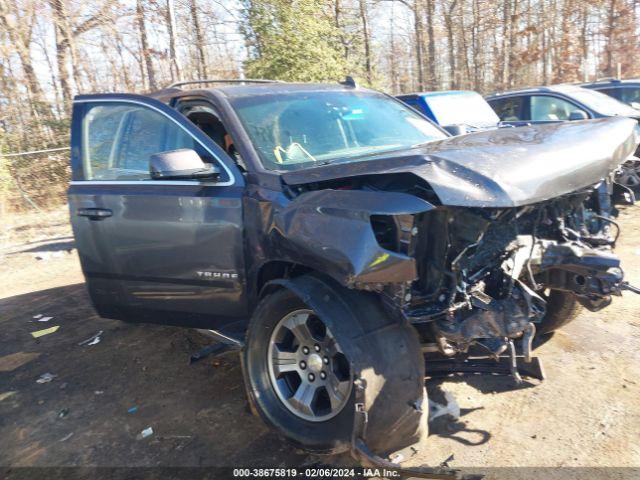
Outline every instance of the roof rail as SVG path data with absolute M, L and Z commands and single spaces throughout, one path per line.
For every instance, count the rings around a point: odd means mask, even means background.
M 251 83 L 283 83 L 279 80 L 257 79 L 197 79 L 199 80 L 182 81 L 171 84 L 166 88 L 178 88 L 182 86 L 195 84 L 216 83 L 242 84 Z
M 597 78 L 593 83 L 601 82 L 606 81 L 620 82 L 620 79 L 616 77 L 600 77 L 602 78 Z

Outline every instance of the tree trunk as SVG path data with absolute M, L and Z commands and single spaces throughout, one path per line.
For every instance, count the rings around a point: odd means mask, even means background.
M 359 8 L 363 32 L 363 42 L 365 57 L 365 65 L 366 77 L 368 85 L 371 85 L 373 78 L 372 64 L 371 57 L 370 36 L 368 18 L 368 11 L 366 3 L 366 0 L 359 0 Z
M 457 0 L 453 0 L 449 5 L 449 7 L 446 12 L 444 20 L 447 33 L 448 53 L 449 58 L 450 80 L 450 89 L 454 90 L 458 88 L 458 74 L 456 66 L 456 62 L 454 42 L 453 20 L 452 18 L 456 5 Z
M 509 49 L 507 59 L 508 57 L 508 69 L 507 84 L 509 88 L 513 87 L 516 82 L 516 75 L 517 71 L 516 66 L 518 48 L 517 50 L 517 34 L 519 14 L 518 8 L 519 4 L 518 0 L 514 0 L 511 6 L 509 20 Z
M 502 68 L 501 77 L 501 88 L 506 88 L 508 84 L 509 72 L 509 28 L 510 24 L 509 20 L 510 14 L 510 6 L 511 0 L 504 0 L 503 4 L 502 19 L 502 33 L 501 64 Z
M 177 56 L 177 37 L 174 5 L 173 0 L 167 0 L 167 24 L 169 36 L 169 49 L 172 81 L 181 81 L 181 69 L 179 60 Z
M 144 11 L 142 0 L 137 0 L 136 5 L 136 17 L 139 33 L 141 48 L 141 62 L 144 61 L 146 66 L 147 77 L 150 90 L 156 90 L 157 87 L 152 57 L 149 48 L 145 24 Z
M 468 85 L 471 77 L 471 71 L 469 62 L 467 38 L 466 33 L 467 29 L 465 23 L 464 0 L 460 0 L 459 7 L 459 31 L 461 46 L 462 47 L 458 49 L 460 58 L 458 62 L 457 61 L 459 70 L 464 66 L 464 78 L 458 71 L 458 88 L 462 88 L 463 86 Z M 462 78 L 466 79 L 466 81 L 462 82 Z
M 428 50 L 428 88 L 434 90 L 438 88 L 438 82 L 436 70 L 435 34 L 434 29 L 434 24 L 435 20 L 434 15 L 435 0 L 426 0 L 427 20 L 428 44 L 427 48 Z
M 70 43 L 70 32 L 65 4 L 62 0 L 50 0 L 49 4 L 52 10 L 54 22 L 56 45 L 56 58 L 58 73 L 58 77 L 62 94 L 64 108 L 68 111 L 70 107 L 72 95 L 72 91 L 68 67 L 68 50 Z
M 414 23 L 415 45 L 415 51 L 416 61 L 418 90 L 421 91 L 425 90 L 425 86 L 423 64 L 423 37 L 424 37 L 420 6 L 422 1 L 418 0 L 415 0 L 413 5 Z
M 391 91 L 393 95 L 399 93 L 398 76 L 398 61 L 396 55 L 396 41 L 395 34 L 394 15 L 392 10 L 389 20 L 390 28 L 390 44 L 389 55 L 388 60 L 390 69 L 389 72 L 391 84 Z
M 542 79 L 543 85 L 547 85 L 549 83 L 548 66 L 549 53 L 548 51 L 547 28 L 548 27 L 547 22 L 546 10 L 544 6 L 544 1 L 540 1 L 540 15 L 542 26 L 542 53 L 541 51 L 542 59 Z
M 197 10 L 197 0 L 191 0 L 190 11 L 192 19 L 196 41 L 196 49 L 198 58 L 197 61 L 197 69 L 199 78 L 203 79 L 208 77 L 204 46 L 204 39 L 200 25 Z
M 582 3 L 581 15 L 582 17 L 581 27 L 580 46 L 582 62 L 582 71 L 583 81 L 586 82 L 588 81 L 588 42 L 587 37 L 588 29 L 589 9 L 587 3 Z
M 4 28 L 12 45 L 18 55 L 26 81 L 26 86 L 30 104 L 33 114 L 38 117 L 44 116 L 47 117 L 53 116 L 52 111 L 45 99 L 45 96 L 38 79 L 31 59 L 30 50 L 31 37 L 33 25 L 32 21 L 29 25 L 20 24 L 16 24 L 11 17 L 14 13 L 16 17 L 18 12 L 12 12 L 6 0 L 0 0 L 0 23 Z
M 605 51 L 605 76 L 612 77 L 616 76 L 613 54 L 614 46 L 614 40 L 616 24 L 617 0 L 610 0 L 607 12 L 606 38 Z
M 341 24 L 342 11 L 342 7 L 341 0 L 334 0 L 334 23 L 336 28 L 340 33 L 340 41 L 342 45 L 344 58 L 348 59 L 349 55 L 349 51 L 348 42 L 343 28 Z
M 480 31 L 480 16 L 479 9 L 480 11 L 479 0 L 473 0 L 472 7 L 472 12 L 473 22 L 472 31 L 473 65 L 473 79 L 472 88 L 477 91 L 483 91 L 483 86 L 480 81 L 480 63 L 479 59 L 480 53 L 479 43 Z

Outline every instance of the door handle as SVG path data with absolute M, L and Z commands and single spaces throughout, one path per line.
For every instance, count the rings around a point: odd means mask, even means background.
M 91 220 L 102 220 L 111 216 L 112 216 L 112 211 L 108 209 L 94 208 L 79 208 L 77 211 L 77 215 L 87 217 Z

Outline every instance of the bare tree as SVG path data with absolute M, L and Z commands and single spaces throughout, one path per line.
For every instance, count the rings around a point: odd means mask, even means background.
M 75 66 L 78 60 L 74 59 L 69 66 L 69 55 L 76 57 L 76 49 L 75 42 L 77 37 L 111 20 L 109 13 L 110 3 L 106 1 L 97 12 L 78 25 L 71 25 L 70 18 L 63 0 L 50 0 L 49 3 L 53 12 L 54 24 L 56 32 L 56 55 L 59 80 L 63 99 L 64 107 L 69 109 L 72 96 L 72 88 L 68 68 L 71 68 L 72 76 L 75 77 Z
M 177 53 L 177 38 L 175 14 L 175 9 L 173 0 L 167 0 L 167 26 L 169 33 L 169 51 L 171 71 L 172 80 L 180 81 L 182 77 L 180 64 Z
M 145 12 L 142 0 L 136 0 L 136 22 L 137 24 L 141 51 L 140 58 L 141 70 L 143 71 L 146 66 L 146 71 L 149 87 L 150 89 L 155 90 L 157 87 L 153 62 L 149 45 L 145 23 Z
M 370 32 L 369 28 L 368 9 L 366 0 L 359 0 L 359 8 L 362 24 L 362 32 L 364 51 L 365 65 L 366 79 L 368 84 L 371 84 L 373 79 L 373 73 Z
M 29 103 L 34 114 L 47 116 L 52 115 L 52 110 L 45 100 L 45 96 L 35 70 L 31 56 L 30 48 L 34 24 L 36 19 L 36 12 L 33 4 L 27 2 L 24 9 L 20 10 L 15 3 L 11 3 L 7 0 L 0 0 L 0 23 L 3 27 L 9 40 L 14 47 L 20 61 L 22 70 L 26 81 L 25 86 L 27 91 Z
M 447 34 L 448 53 L 450 77 L 450 89 L 456 89 L 459 85 L 459 75 L 457 70 L 454 39 L 454 24 L 453 17 L 457 4 L 457 0 L 451 0 L 448 5 L 444 6 L 444 18 Z
M 190 12 L 193 25 L 196 43 L 197 59 L 196 64 L 199 78 L 207 78 L 208 75 L 204 47 L 204 38 L 201 29 L 198 14 L 197 0 L 191 0 L 190 7 Z

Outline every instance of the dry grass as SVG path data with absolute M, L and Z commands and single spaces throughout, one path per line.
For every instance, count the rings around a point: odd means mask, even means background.
M 35 243 L 53 238 L 64 236 L 71 236 L 71 231 L 69 220 L 68 207 L 64 205 L 51 210 L 39 212 L 32 209 L 31 211 L 18 213 L 8 213 L 2 216 L 2 224 L 0 228 L 0 251 L 7 251 L 18 245 L 22 245 L 30 243 Z

